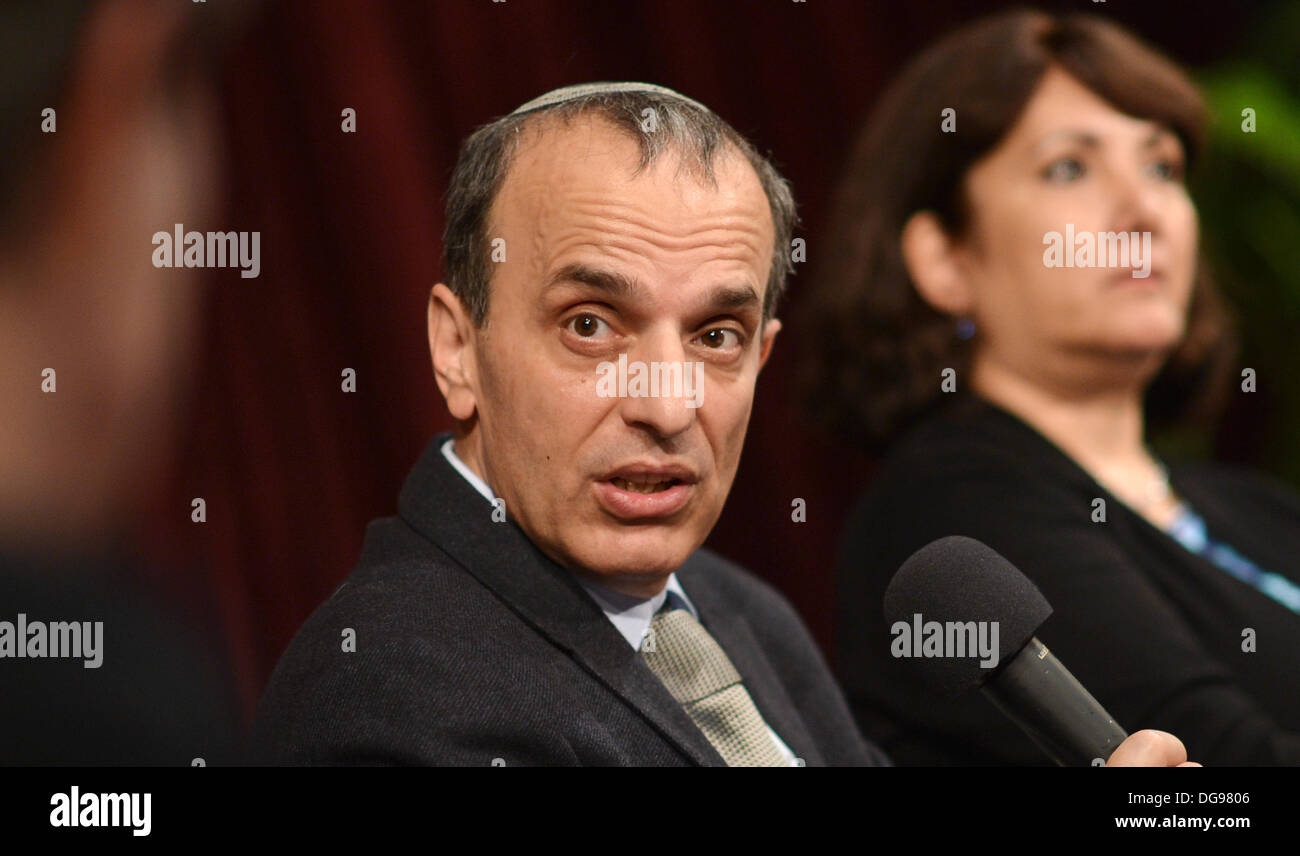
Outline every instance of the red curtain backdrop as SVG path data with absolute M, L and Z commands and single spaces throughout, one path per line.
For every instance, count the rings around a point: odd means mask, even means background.
M 229 199 L 224 220 L 185 228 L 261 231 L 262 275 L 244 280 L 233 270 L 214 271 L 205 303 L 206 327 L 185 447 L 143 527 L 149 553 L 174 587 L 221 630 L 246 716 L 250 717 L 271 670 L 297 628 L 346 576 L 357 558 L 368 519 L 393 513 L 401 481 L 431 435 L 451 426 L 431 373 L 425 335 L 425 299 L 438 278 L 443 194 L 460 140 L 475 127 L 552 87 L 588 80 L 646 80 L 674 87 L 712 107 L 770 154 L 795 185 L 809 258 L 835 250 L 817 240 L 826 201 L 855 128 L 890 74 L 914 51 L 962 20 L 998 7 L 998 3 L 667 0 L 390 2 L 268 2 L 255 16 L 222 73 Z M 710 545 L 752 569 L 789 596 L 827 652 L 831 642 L 832 567 L 842 519 L 872 473 L 872 461 L 826 441 L 807 424 L 791 372 L 798 343 L 785 332 L 760 382 L 741 469 Z M 1185 19 L 1169 30 L 1169 5 L 1054 4 L 1114 14 L 1188 63 L 1212 55 L 1225 33 Z M 206 500 L 207 522 L 190 522 L 190 501 Z M 341 110 L 356 109 L 356 133 L 341 132 Z M 356 393 L 341 391 L 341 372 L 356 371 Z M 793 499 L 806 501 L 806 523 L 791 520 Z M 785 308 L 798 304 L 802 284 L 796 275 Z

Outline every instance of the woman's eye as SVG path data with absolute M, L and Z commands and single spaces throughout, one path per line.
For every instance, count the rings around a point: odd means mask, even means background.
M 604 330 L 608 331 L 608 324 L 596 316 L 589 314 L 581 314 L 570 320 L 567 325 L 577 336 L 584 338 L 594 338 Z
M 1152 165 L 1151 169 L 1154 174 L 1162 180 L 1169 181 L 1177 181 L 1182 179 L 1183 171 L 1181 163 L 1171 160 L 1162 160 Z
M 1084 172 L 1084 166 L 1075 158 L 1064 158 L 1051 164 L 1045 169 L 1043 174 L 1045 178 L 1051 181 L 1071 181 L 1081 176 Z
M 716 328 L 708 331 L 700 337 L 699 341 L 707 347 L 713 349 L 722 349 L 735 346 L 739 343 L 739 335 L 733 330 L 722 328 Z

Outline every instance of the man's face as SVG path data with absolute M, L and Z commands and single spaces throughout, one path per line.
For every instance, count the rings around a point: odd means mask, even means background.
M 600 119 L 580 117 L 568 125 L 552 122 L 528 130 L 490 214 L 490 237 L 504 239 L 505 261 L 494 264 L 486 325 L 472 333 L 474 420 L 464 456 L 486 479 L 531 540 L 552 558 L 591 579 L 630 593 L 651 594 L 706 538 L 721 510 L 737 469 L 759 370 L 766 359 L 780 322 L 762 323 L 762 306 L 775 238 L 768 202 L 756 174 L 737 152 L 722 153 L 715 164 L 716 186 L 698 181 L 668 151 L 638 176 L 639 147 L 633 139 Z M 675 365 L 697 388 L 659 389 L 659 396 L 619 394 L 615 367 L 625 354 L 629 382 L 638 366 Z

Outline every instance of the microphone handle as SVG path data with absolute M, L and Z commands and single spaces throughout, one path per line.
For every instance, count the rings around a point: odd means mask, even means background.
M 1097 758 L 1103 764 L 1128 735 L 1070 672 L 1037 638 L 1033 637 L 1004 668 L 981 688 L 988 698 L 1035 741 L 1059 766 L 1095 766 Z

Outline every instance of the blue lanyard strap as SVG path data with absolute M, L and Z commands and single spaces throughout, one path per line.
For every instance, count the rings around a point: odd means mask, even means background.
M 1203 519 L 1184 502 L 1166 532 L 1190 552 L 1204 557 L 1220 568 L 1236 578 L 1252 586 L 1295 612 L 1300 613 L 1300 587 L 1285 577 L 1265 570 L 1239 553 L 1229 545 L 1212 538 Z

